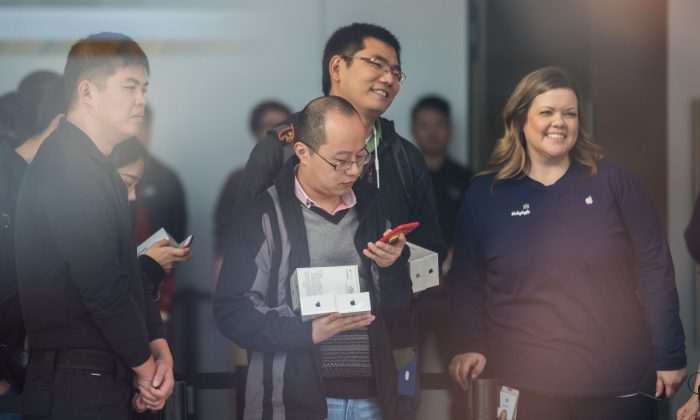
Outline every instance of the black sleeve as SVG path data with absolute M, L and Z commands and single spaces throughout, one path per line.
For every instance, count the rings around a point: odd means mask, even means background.
M 185 192 L 182 184 L 177 174 L 173 171 L 169 169 L 171 181 L 169 183 L 167 198 L 164 202 L 169 204 L 164 211 L 165 220 L 164 227 L 177 241 L 181 241 L 185 239 L 187 226 L 187 214 Z
M 656 361 L 656 368 L 661 371 L 681 369 L 686 366 L 685 335 L 679 313 L 679 300 L 675 280 L 674 267 L 664 229 L 651 199 L 636 179 L 625 171 L 621 171 L 612 181 L 612 185 L 633 253 L 637 291 L 642 303 L 647 323 L 651 332 Z
M 165 272 L 158 262 L 144 254 L 139 256 L 139 262 L 141 269 L 142 275 L 149 280 L 152 287 L 152 297 L 154 298 L 158 295 L 158 291 L 160 284 L 165 276 Z
M 690 254 L 696 263 L 700 264 L 700 195 L 698 195 L 695 204 L 690 222 L 684 233 L 687 248 Z
M 447 253 L 447 248 L 444 242 L 440 226 L 431 177 L 424 160 L 422 156 L 415 146 L 406 140 L 401 138 L 411 166 L 411 170 L 414 181 L 414 201 L 411 211 L 411 219 L 421 222 L 421 227 L 411 234 L 411 242 L 438 253 L 439 259 L 439 267 L 441 267 Z
M 115 352 L 130 366 L 137 366 L 145 362 L 150 355 L 149 336 L 142 313 L 129 286 L 129 278 L 120 261 L 118 224 L 113 215 L 115 205 L 102 189 L 109 186 L 83 176 L 85 172 L 65 168 L 61 177 L 71 188 L 49 189 L 43 194 L 41 205 L 57 246 L 68 266 L 75 285 L 79 290 L 84 306 L 90 313 L 97 327 Z
M 159 298 L 159 286 L 162 280 L 165 276 L 165 272 L 158 262 L 146 255 L 142 255 L 138 257 L 141 270 L 144 293 L 144 299 L 146 307 L 146 316 L 147 328 L 149 332 L 149 340 L 152 341 L 158 338 L 165 338 L 165 329 L 158 305 L 156 304 Z
M 266 136 L 256 144 L 252 151 L 246 164 L 241 184 L 241 188 L 237 195 L 238 199 L 235 213 L 239 213 L 240 204 L 250 202 L 250 200 L 259 195 L 272 185 L 275 179 L 279 173 L 284 163 L 283 158 L 284 154 L 283 152 L 284 144 L 274 136 L 273 132 L 269 132 Z
M 483 272 L 484 262 L 480 244 L 478 239 L 477 224 L 474 218 L 472 207 L 478 205 L 478 198 L 473 190 L 469 190 L 464 197 L 457 217 L 455 232 L 454 254 L 452 267 L 447 275 L 448 298 L 453 316 L 450 321 L 452 330 L 456 338 L 459 353 L 470 352 L 477 352 L 485 355 L 484 334 L 485 288 Z
M 412 306 L 413 296 L 411 279 L 408 269 L 408 260 L 410 256 L 410 247 L 405 246 L 401 256 L 390 267 L 382 268 L 372 262 L 372 268 L 378 270 L 379 278 L 379 286 L 382 315 L 387 326 L 387 330 L 393 348 L 397 349 L 413 346 L 416 342 L 416 330 L 412 318 L 413 311 Z
M 17 281 L 15 268 L 14 233 L 15 213 L 17 197 L 16 193 L 11 187 L 10 183 L 13 178 L 9 167 L 5 168 L 3 164 L 2 156 L 0 156 L 0 274 L 0 303 L 5 303 L 6 299 L 17 299 Z
M 166 338 L 164 323 L 158 306 L 156 297 L 159 291 L 155 287 L 151 279 L 142 273 L 142 280 L 144 292 L 146 326 L 149 334 L 149 342 L 159 338 Z
M 218 256 L 222 255 L 224 251 L 224 243 L 230 232 L 235 215 L 234 209 L 237 201 L 237 194 L 241 188 L 244 170 L 240 169 L 232 173 L 227 180 L 219 195 L 215 209 L 214 218 L 215 251 Z

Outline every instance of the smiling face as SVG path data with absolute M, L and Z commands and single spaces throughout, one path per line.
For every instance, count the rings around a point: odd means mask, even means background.
M 568 164 L 570 160 L 569 153 L 576 143 L 579 130 L 579 122 L 577 98 L 573 91 L 569 89 L 551 89 L 535 97 L 528 110 L 527 119 L 523 127 L 523 131 L 527 146 L 527 153 L 532 165 L 544 164 L 548 165 L 560 163 Z
M 90 90 L 93 110 L 93 115 L 98 121 L 102 130 L 111 137 L 121 140 L 137 135 L 143 121 L 146 102 L 145 95 L 148 83 L 148 74 L 145 68 L 139 65 L 122 66 L 114 73 L 100 83 L 89 82 L 92 86 Z
M 389 45 L 375 38 L 365 38 L 363 42 L 364 48 L 354 53 L 353 58 L 349 59 L 338 56 L 333 57 L 329 63 L 331 79 L 330 95 L 339 96 L 349 101 L 364 118 L 368 117 L 376 119 L 386 111 L 400 90 L 400 83 L 391 72 L 385 72 L 383 67 L 360 59 L 359 57 L 374 58 L 376 63 L 388 64 L 393 67 L 398 67 L 399 63 L 396 51 Z

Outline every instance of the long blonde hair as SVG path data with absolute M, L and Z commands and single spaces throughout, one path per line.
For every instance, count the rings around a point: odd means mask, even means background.
M 569 89 L 574 92 L 577 100 L 579 126 L 577 140 L 570 153 L 572 160 L 583 166 L 589 168 L 589 175 L 594 176 L 597 172 L 597 162 L 603 158 L 602 148 L 593 142 L 592 138 L 585 129 L 585 125 L 581 95 L 571 76 L 562 69 L 555 67 L 546 67 L 534 71 L 525 76 L 517 85 L 506 104 L 503 113 L 503 119 L 505 130 L 505 134 L 497 143 L 490 157 L 488 168 L 485 173 L 496 173 L 495 181 L 522 177 L 529 168 L 530 160 L 527 154 L 527 148 L 523 130 L 529 109 L 535 97 L 552 89 Z

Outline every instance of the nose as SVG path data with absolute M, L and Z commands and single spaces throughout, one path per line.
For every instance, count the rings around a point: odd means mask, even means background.
M 380 82 L 388 86 L 392 86 L 395 82 L 397 82 L 391 71 L 389 71 L 383 70 L 380 78 Z
M 552 125 L 559 127 L 561 127 L 565 126 L 565 121 L 563 117 L 562 113 L 557 112 L 553 114 L 553 118 Z
M 346 174 L 354 176 L 359 176 L 361 169 L 357 162 L 353 162 L 352 166 L 346 171 Z
M 144 90 L 138 89 L 137 88 L 138 92 L 136 96 L 136 102 L 138 105 L 142 105 L 145 106 L 146 104 L 146 98 Z

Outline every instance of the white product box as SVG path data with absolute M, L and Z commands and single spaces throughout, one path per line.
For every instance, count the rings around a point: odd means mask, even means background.
M 291 278 L 291 288 L 293 309 L 301 314 L 304 321 L 335 312 L 343 314 L 352 315 L 371 312 L 371 304 L 368 292 L 361 292 L 357 265 L 347 266 L 297 268 Z
M 193 235 L 191 234 L 184 240 L 180 243 L 177 243 L 173 237 L 163 228 L 161 228 L 153 234 L 143 242 L 137 247 L 137 256 L 140 256 L 144 253 L 154 244 L 163 240 L 167 240 L 170 247 L 186 248 L 189 247 L 193 239 Z
M 335 295 L 336 311 L 344 315 L 357 315 L 371 313 L 371 306 L 370 297 L 368 292 L 364 292 L 360 293 L 356 293 L 339 295 Z
M 300 305 L 301 307 L 302 320 L 306 321 L 325 315 L 336 312 L 336 304 L 334 295 L 318 295 L 316 296 L 309 296 L 301 297 Z
M 407 242 L 411 252 L 409 260 L 409 269 L 412 282 L 412 291 L 416 293 L 427 289 L 439 285 L 438 254 L 429 250 L 409 242 Z
M 149 248 L 154 244 L 158 242 L 163 240 L 167 240 L 170 246 L 176 247 L 178 244 L 174 239 L 164 228 L 161 228 L 143 242 L 137 247 L 137 255 L 140 256 Z
M 328 295 L 306 296 L 300 298 L 300 310 L 303 321 L 308 321 L 331 313 L 338 312 L 344 315 L 357 315 L 371 313 L 371 305 L 368 291 L 359 293 L 336 295 Z
M 334 295 L 356 293 L 360 292 L 360 286 L 358 268 L 355 264 L 351 266 L 317 267 L 301 268 L 297 268 L 291 278 L 291 288 L 293 307 L 295 311 L 299 309 L 300 305 L 300 297 L 327 295 Z

